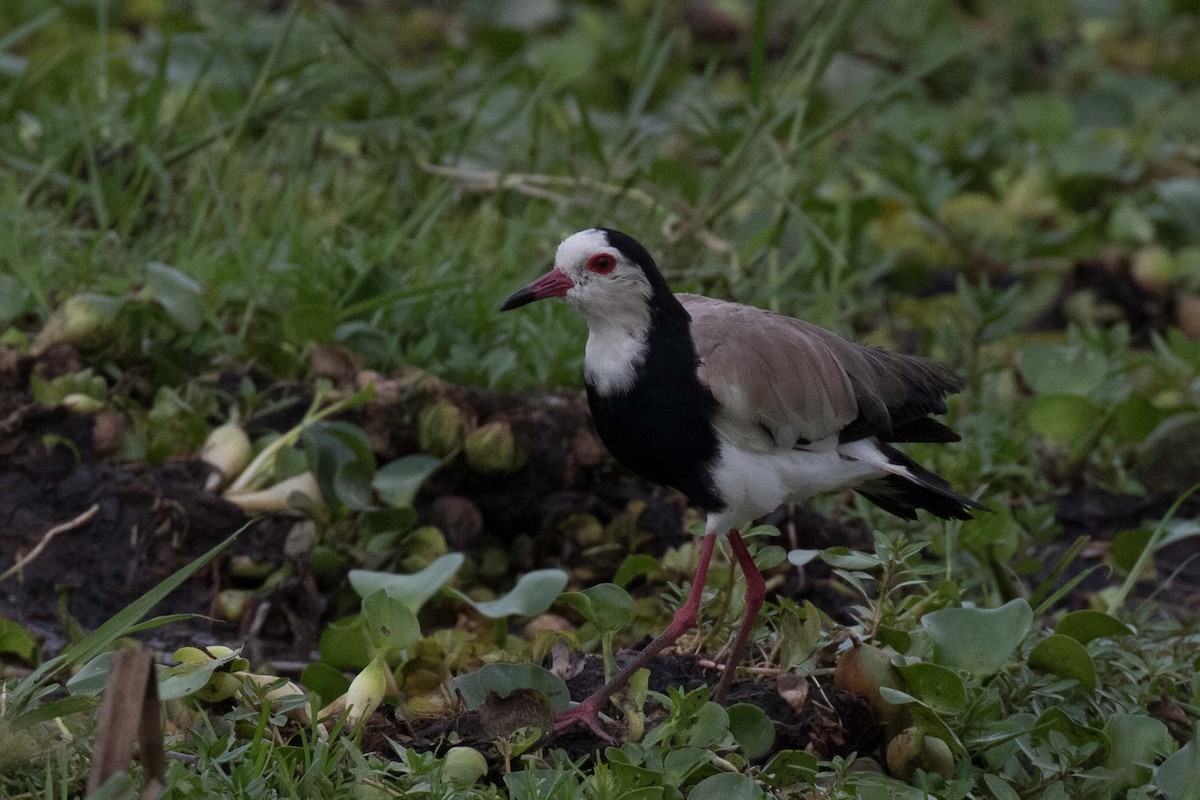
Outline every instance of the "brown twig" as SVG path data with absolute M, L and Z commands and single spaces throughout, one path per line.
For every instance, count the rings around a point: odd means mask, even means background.
M 0 582 L 21 571 L 35 560 L 44 550 L 54 538 L 60 534 L 74 530 L 88 523 L 99 511 L 98 503 L 94 505 L 77 517 L 69 521 L 56 526 L 48 530 L 34 548 L 28 553 L 15 561 L 13 565 L 0 576 Z

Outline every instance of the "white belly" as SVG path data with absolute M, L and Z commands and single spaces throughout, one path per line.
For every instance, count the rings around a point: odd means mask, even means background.
M 872 438 L 821 450 L 786 450 L 754 451 L 723 440 L 712 473 L 717 492 L 728 505 L 724 511 L 708 515 L 708 529 L 722 533 L 734 528 L 740 529 L 753 520 L 771 512 L 783 503 L 800 501 L 817 494 L 849 488 L 888 474 L 887 460 Z

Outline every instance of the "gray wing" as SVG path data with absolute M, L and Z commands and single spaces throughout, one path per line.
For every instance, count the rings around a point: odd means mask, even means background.
M 689 294 L 676 295 L 692 317 L 691 330 L 700 363 L 700 376 L 721 406 L 716 423 L 723 434 L 745 446 L 760 450 L 792 447 L 836 437 L 843 441 L 877 435 L 886 437 L 896 428 L 946 411 L 945 396 L 961 388 L 961 382 L 944 366 L 932 360 L 854 344 L 816 325 L 747 306 Z

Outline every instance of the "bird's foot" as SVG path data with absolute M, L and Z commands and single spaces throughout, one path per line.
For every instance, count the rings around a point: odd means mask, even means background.
M 596 737 L 609 744 L 614 744 L 616 740 L 604 729 L 600 721 L 598 704 L 589 698 L 564 711 L 557 714 L 555 718 L 553 732 L 555 736 L 565 732 L 576 725 L 585 725 Z

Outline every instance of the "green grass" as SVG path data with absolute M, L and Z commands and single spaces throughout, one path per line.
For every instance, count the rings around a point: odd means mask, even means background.
M 122 458 L 155 461 L 192 454 L 229 405 L 253 415 L 267 402 L 252 391 L 233 397 L 213 389 L 212 371 L 249 363 L 270 379 L 310 379 L 313 347 L 340 342 L 383 373 L 413 365 L 460 384 L 515 391 L 578 384 L 584 326 L 553 303 L 500 316 L 500 300 L 546 268 L 561 237 L 592 224 L 624 228 L 650 247 L 673 285 L 770 308 L 867 340 L 948 360 L 969 384 L 950 413 L 965 442 L 952 448 L 912 448 L 922 462 L 980 495 L 996 512 L 962 527 L 899 524 L 861 503 L 838 513 L 882 532 L 870 562 L 840 563 L 845 591 L 863 594 L 852 633 L 888 643 L 919 663 L 959 675 L 964 701 L 922 727 L 961 744 L 952 780 L 918 775 L 915 784 L 939 797 L 1102 797 L 1174 792 L 1169 768 L 1138 769 L 1173 750 L 1153 728 L 1122 716 L 1174 709 L 1192 726 L 1200 716 L 1195 623 L 1152 602 L 1127 603 L 1133 581 L 1120 574 L 1087 601 L 1134 626 L 1133 639 L 1087 642 L 1099 689 L 1085 694 L 1034 656 L 1067 610 L 1062 575 L 1035 586 L 1047 545 L 1058 537 L 1055 498 L 1078 486 L 1152 496 L 1168 504 L 1196 479 L 1163 448 L 1196 425 L 1200 347 L 1178 330 L 1176 313 L 1200 287 L 1200 18 L 1195 0 L 957 3 L 884 0 L 719 4 L 740 34 L 734 44 L 711 40 L 712 22 L 651 0 L 448 4 L 230 3 L 220 0 L 12 0 L 0 7 L 0 318 L 4 343 L 26 348 L 66 299 L 85 292 L 124 300 L 113 334 L 83 354 L 91 373 L 30 391 L 47 404 L 79 391 L 121 408 L 134 422 Z M 250 705 L 204 711 L 192 731 L 174 738 L 168 797 L 493 796 L 498 789 L 454 785 L 441 758 L 398 749 L 393 757 L 364 756 L 353 736 L 323 742 Z M 676 775 L 634 743 L 588 767 L 536 750 L 491 780 L 511 797 L 730 797 L 748 786 L 719 774 L 752 776 L 781 794 L 817 785 L 830 796 L 901 796 L 898 783 L 797 754 L 793 784 L 746 760 L 737 726 L 683 695 L 665 700 L 673 717 L 648 735 L 689 759 L 687 724 L 706 731 L 696 769 Z M 928 640 L 927 614 L 946 608 L 997 608 L 1024 594 L 1037 613 L 1001 671 L 971 676 Z M 0 792 L 37 797 L 79 796 L 91 723 L 77 714 L 39 732 L 58 746 L 0 768 Z M 755 640 L 789 667 L 827 679 L 817 653 L 847 630 L 783 602 L 769 610 Z M 399 530 L 343 507 L 320 521 L 322 534 L 356 565 L 396 567 Z M 453 658 L 531 655 L 499 622 Z M 707 643 L 719 647 L 736 609 L 735 586 L 717 578 Z M 1139 575 L 1145 531 L 1113 540 L 1110 564 Z M 25 694 L 0 710 L 0 726 L 43 701 Z M 457 639 L 428 629 L 422 646 L 440 653 Z M 1137 295 L 1123 307 L 1097 289 L 1109 282 Z M 1154 533 L 1154 545 L 1189 533 L 1185 519 Z M 674 579 L 687 549 L 661 557 Z M 348 448 L 366 449 L 365 437 L 341 430 Z M 1147 324 L 1135 308 L 1158 309 Z M 783 559 L 764 544 L 760 559 Z

